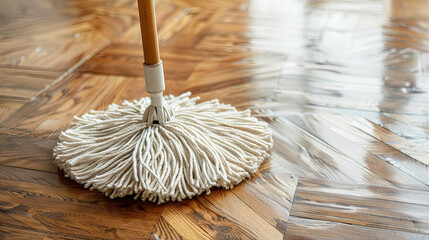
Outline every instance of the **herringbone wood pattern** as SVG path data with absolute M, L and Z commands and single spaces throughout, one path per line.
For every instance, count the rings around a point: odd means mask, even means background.
M 271 155 L 252 178 L 228 191 L 216 189 L 210 194 L 181 202 L 158 205 L 134 200 L 130 198 L 112 200 L 90 191 L 63 176 L 52 162 L 52 150 L 56 143 L 59 132 L 67 128 L 75 115 L 80 115 L 92 109 L 103 109 L 109 104 L 146 96 L 142 66 L 143 58 L 136 0 L 109 1 L 87 0 L 16 0 L 0 2 L 0 237 L 10 239 L 48 238 L 59 239 L 246 239 L 377 239 L 429 239 L 429 233 L 429 15 L 428 0 L 391 1 L 371 0 L 233 0 L 227 1 L 157 0 L 158 27 L 168 95 L 191 91 L 205 100 L 216 98 L 240 108 L 251 108 L 253 113 L 269 123 L 273 130 L 275 143 Z

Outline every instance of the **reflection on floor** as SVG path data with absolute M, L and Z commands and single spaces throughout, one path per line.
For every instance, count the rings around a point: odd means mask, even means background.
M 96 192 L 91 192 L 63 176 L 52 162 L 52 149 L 61 130 L 67 128 L 75 115 L 80 115 L 92 109 L 102 109 L 111 103 L 145 96 L 141 46 L 136 1 L 60 0 L 16 0 L 0 3 L 0 13 L 0 237 L 10 239 L 44 238 L 81 239 L 97 238 L 114 239 L 354 239 L 429 239 L 429 4 L 427 0 L 233 0 L 227 1 L 157 0 L 157 9 L 161 50 L 167 82 L 167 94 L 178 94 L 188 90 L 205 100 L 216 98 L 239 107 L 252 109 L 254 114 L 269 122 L 274 134 L 275 146 L 258 174 L 229 191 L 215 190 L 209 195 L 182 202 L 163 205 L 135 201 L 131 198 L 111 200 Z

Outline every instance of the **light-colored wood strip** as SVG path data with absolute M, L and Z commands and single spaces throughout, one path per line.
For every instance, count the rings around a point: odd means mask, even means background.
M 406 139 L 395 134 L 390 131 L 375 124 L 371 122 L 360 119 L 348 117 L 345 121 L 348 121 L 357 128 L 386 143 L 402 152 L 427 165 L 429 165 L 429 150 L 427 150 L 429 145 L 426 141 L 419 142 L 415 142 L 411 140 Z
M 357 102 L 354 99 L 342 98 L 339 96 L 321 96 L 318 94 L 307 92 L 293 92 L 283 91 L 276 94 L 276 100 L 283 103 L 288 104 L 294 103 L 295 104 L 302 104 L 306 106 L 313 107 L 327 108 L 346 109 L 350 109 L 366 111 L 378 112 L 381 107 L 384 112 L 392 113 L 397 112 L 401 114 L 412 115 L 425 115 L 429 105 L 428 103 L 417 103 L 411 102 L 407 108 L 402 108 L 403 101 L 399 100 L 393 100 L 390 102 L 383 103 L 387 106 L 382 108 L 379 101 L 374 100 L 366 102 Z
M 392 146 L 389 143 L 385 138 L 374 136 L 374 133 L 378 128 L 387 129 L 378 125 L 372 132 L 367 132 L 355 127 L 345 118 L 334 115 L 323 115 L 319 117 L 326 120 L 324 122 L 337 122 L 336 127 L 340 127 L 345 131 L 342 131 L 343 136 L 358 144 L 358 145 L 382 159 L 414 177 L 426 184 L 429 185 L 429 167 L 424 164 L 420 161 L 415 159 L 404 153 L 399 149 Z M 364 121 L 364 118 L 352 117 L 355 119 L 359 119 L 359 121 Z M 376 125 L 371 121 L 370 121 L 374 127 Z
M 414 120 L 410 120 L 405 122 L 395 117 L 391 114 L 384 113 L 382 114 L 372 114 L 365 116 L 366 119 L 382 127 L 387 129 L 397 135 L 403 137 L 407 139 L 422 139 L 426 138 L 428 131 L 429 133 L 429 128 L 419 123 L 418 116 L 413 116 Z M 400 115 L 403 117 L 408 118 L 406 115 Z
M 345 195 L 354 197 L 359 198 L 365 198 L 383 200 L 395 202 L 400 202 L 421 205 L 429 206 L 429 198 L 426 197 L 429 196 L 429 191 L 423 191 L 411 189 L 400 188 L 396 188 L 380 186 L 360 184 L 346 184 L 337 182 L 327 181 L 319 179 L 312 179 L 306 178 L 301 181 L 299 185 L 300 190 L 309 191 L 313 190 L 314 187 L 316 187 L 318 193 L 328 194 L 332 194 Z M 354 188 L 350 188 L 351 185 Z
M 6 40 L 1 41 L 0 50 L 3 53 L 0 59 L 0 64 L 10 66 L 31 67 L 48 70 L 66 70 L 77 64 L 82 60 L 93 55 L 109 44 L 109 41 L 88 22 L 80 22 L 70 27 L 66 27 L 54 29 L 49 33 L 14 39 L 14 41 Z M 16 46 L 20 46 L 18 49 Z
M 389 230 L 369 227 L 346 224 L 335 222 L 323 221 L 319 220 L 295 217 L 290 217 L 288 223 L 287 230 L 285 234 L 284 240 L 300 239 L 313 240 L 324 240 L 345 239 L 356 240 L 379 239 L 385 239 L 406 240 L 410 239 L 421 240 L 427 239 L 429 235 L 398 231 Z
M 364 167 L 397 186 L 427 189 L 429 184 L 429 173 L 427 167 L 419 162 L 405 155 L 381 141 L 373 138 L 350 126 L 348 121 L 344 121 L 344 118 L 336 115 L 328 114 L 311 114 L 307 115 L 295 115 L 289 117 L 293 122 L 321 139 L 353 159 Z
M 21 69 L 0 67 L 0 98 L 12 98 L 31 100 L 31 98 L 35 97 L 50 83 L 56 79 L 61 75 L 61 72 L 55 72 L 43 71 L 35 69 Z
M 253 210 L 265 219 L 269 224 L 284 233 L 298 178 L 294 175 L 290 174 L 281 166 L 277 164 L 273 166 L 269 160 L 265 160 L 265 163 L 261 166 L 261 170 L 253 176 L 250 180 L 236 186 L 232 191 L 238 198 L 249 206 Z M 264 165 L 270 165 L 266 170 Z
M 151 234 L 150 238 L 148 239 L 153 240 L 167 239 L 172 240 L 185 239 L 176 232 L 166 220 L 161 216 L 155 227 L 155 228 Z
M 218 211 L 224 216 L 240 224 L 241 227 L 245 229 L 248 234 L 253 234 L 258 239 L 282 239 L 283 233 L 278 231 L 275 227 L 272 226 L 266 221 L 250 207 L 234 195 L 232 192 L 223 190 L 215 190 L 209 195 L 204 197 L 204 200 L 200 200 L 209 210 L 214 211 Z
M 169 234 L 163 233 L 159 225 L 156 234 L 158 236 L 163 238 L 160 239 L 167 239 L 171 235 L 177 235 L 181 236 L 185 239 L 215 239 L 210 233 L 207 233 L 205 227 L 209 224 L 202 224 L 193 220 L 195 212 L 198 218 L 202 218 L 203 222 L 207 220 L 203 215 L 199 215 L 200 211 L 198 210 L 202 207 L 195 201 L 194 202 L 184 203 L 179 205 L 177 204 L 169 204 L 164 210 L 161 216 L 163 221 L 170 226 L 172 227 L 168 229 Z M 211 225 L 218 225 L 217 220 L 210 219 L 212 216 L 209 215 L 208 221 L 211 221 Z M 225 221 L 227 226 L 229 221 Z
M 410 116 L 398 114 L 390 113 L 383 113 L 387 116 L 391 118 L 401 122 L 412 126 L 421 127 L 425 129 L 429 129 L 429 118 L 426 117 L 428 116 Z
M 209 196 L 200 196 L 195 200 L 187 200 L 182 203 L 169 204 L 162 213 L 162 217 L 174 231 L 185 239 L 233 239 L 237 238 L 246 239 L 282 239 L 283 233 L 277 230 L 274 226 L 270 225 L 267 221 L 230 191 L 220 190 L 215 189 Z M 161 231 L 158 235 L 163 235 Z
M 291 213 L 291 216 L 305 218 L 327 221 L 392 230 L 397 231 L 402 231 L 414 233 L 429 234 L 429 220 L 426 213 L 429 211 L 429 192 L 413 190 L 405 190 L 397 188 L 374 186 L 337 183 L 322 180 L 308 179 L 300 179 L 298 185 Z
M 173 46 L 177 48 L 192 48 L 198 41 L 204 33 L 209 26 L 219 20 L 219 19 L 224 13 L 224 9 L 218 9 L 215 11 L 203 11 L 197 14 L 193 15 L 193 18 L 189 21 L 187 23 L 186 27 L 182 28 L 181 30 L 176 32 L 168 41 L 169 46 Z M 191 13 L 194 11 L 186 10 Z M 188 21 L 183 19 L 182 21 Z
M 351 183 L 369 183 L 379 185 L 393 186 L 394 185 L 369 169 L 363 168 L 361 164 L 357 162 L 352 158 L 339 151 L 316 137 L 305 131 L 284 117 L 279 117 L 269 122 L 273 130 L 275 143 L 274 148 L 278 155 L 283 155 L 283 158 L 273 158 L 281 164 L 285 161 L 291 161 L 293 158 L 296 163 L 302 166 L 302 170 L 303 175 L 296 173 L 300 177 L 310 177 L 310 174 L 315 175 L 320 178 Z M 425 185 L 414 179 L 414 181 L 424 187 Z M 412 180 L 408 175 L 404 174 L 407 177 Z M 289 166 L 286 163 L 285 167 Z M 292 154 L 294 157 L 290 158 Z
M 144 76 L 142 62 L 144 61 L 141 51 L 141 45 L 137 44 L 124 44 L 112 44 L 107 47 L 88 61 L 81 65 L 77 70 L 78 72 L 85 73 L 111 74 L 114 75 L 137 76 Z M 166 81 L 185 81 L 191 74 L 198 62 L 206 58 L 208 54 L 203 52 L 199 52 L 192 50 L 185 49 L 163 48 L 161 45 L 162 58 L 165 76 Z M 166 84 L 167 90 L 170 87 Z

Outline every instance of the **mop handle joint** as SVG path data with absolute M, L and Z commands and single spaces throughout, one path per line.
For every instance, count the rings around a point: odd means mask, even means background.
M 155 64 L 150 64 L 143 63 L 145 80 L 146 86 L 146 90 L 151 96 L 151 105 L 156 106 L 162 106 L 162 93 L 165 89 L 164 75 L 163 70 L 163 65 L 161 60 L 160 62 L 159 62 Z

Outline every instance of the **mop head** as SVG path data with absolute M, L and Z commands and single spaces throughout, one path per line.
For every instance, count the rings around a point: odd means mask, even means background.
M 150 106 L 150 98 L 146 97 L 130 102 L 125 100 L 122 105 L 111 104 L 106 111 L 93 111 L 75 119 L 71 127 L 60 134 L 60 140 L 54 150 L 55 163 L 64 171 L 66 176 L 92 190 L 96 189 L 112 198 L 135 195 L 135 198 L 161 203 L 168 201 L 180 201 L 205 192 L 210 194 L 210 188 L 215 186 L 229 189 L 257 171 L 260 165 L 268 156 L 267 152 L 272 146 L 272 134 L 267 124 L 251 116 L 249 110 L 239 111 L 230 105 L 219 103 L 218 99 L 196 104 L 197 98 L 190 98 L 190 92 L 177 96 L 165 96 L 163 108 Z

